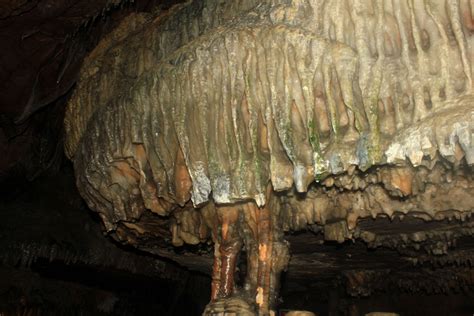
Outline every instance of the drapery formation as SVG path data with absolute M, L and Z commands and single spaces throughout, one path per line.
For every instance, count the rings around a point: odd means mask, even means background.
M 135 16 L 129 18 L 90 55 L 83 68 L 80 83 L 69 105 L 66 121 L 66 151 L 75 161 L 79 185 L 93 208 L 101 208 L 109 223 L 137 216 L 144 207 L 165 215 L 172 204 L 184 204 L 189 189 L 195 207 L 211 198 L 218 204 L 252 199 L 263 206 L 265 185 L 269 179 L 277 192 L 294 186 L 303 193 L 311 182 L 345 171 L 353 164 L 364 170 L 375 164 L 396 163 L 409 158 L 412 164 L 419 165 L 423 159 L 436 160 L 438 154 L 453 161 L 465 157 L 470 165 L 473 161 L 472 136 L 472 22 L 466 2 L 360 1 L 351 4 L 341 1 L 279 1 L 219 3 L 212 1 L 186 3 L 172 10 L 165 17 Z M 437 115 L 444 116 L 443 126 L 422 123 Z

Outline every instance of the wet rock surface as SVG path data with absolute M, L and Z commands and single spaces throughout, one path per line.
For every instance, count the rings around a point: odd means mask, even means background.
M 279 274 L 288 268 L 289 252 L 283 233 L 310 229 L 323 233 L 325 241 L 363 240 L 370 247 L 386 246 L 402 253 L 422 249 L 432 256 L 445 255 L 458 238 L 472 235 L 471 214 L 474 203 L 472 179 L 473 150 L 472 141 L 473 108 L 471 52 L 474 43 L 465 5 L 451 0 L 441 6 L 400 2 L 391 3 L 363 1 L 359 3 L 279 1 L 248 2 L 191 1 L 175 7 L 165 14 L 136 14 L 130 16 L 95 48 L 84 63 L 77 88 L 70 99 L 65 117 L 66 153 L 73 160 L 79 190 L 90 208 L 98 212 L 107 229 L 121 242 L 144 248 L 143 239 L 160 239 L 167 226 L 171 235 L 167 239 L 173 246 L 214 244 L 210 306 L 225 310 L 227 301 L 236 291 L 234 276 L 240 252 L 245 251 L 247 270 L 242 290 L 255 302 L 260 315 L 270 314 L 278 302 Z M 365 219 L 379 216 L 392 220 L 406 217 L 436 223 L 420 231 L 402 220 L 399 233 L 394 236 L 375 230 L 364 230 L 357 224 Z M 455 233 L 442 221 L 454 219 L 460 222 Z

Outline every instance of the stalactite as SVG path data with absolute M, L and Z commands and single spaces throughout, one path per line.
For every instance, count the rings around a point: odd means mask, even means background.
M 236 306 L 253 307 L 240 301 L 224 301 L 234 294 L 232 275 L 237 254 L 243 248 L 260 260 L 249 262 L 251 279 L 245 285 L 263 315 L 269 313 L 277 283 L 273 276 L 286 266 L 283 259 L 272 272 L 270 253 L 287 257 L 281 235 L 283 230 L 301 230 L 310 225 L 320 225 L 326 239 L 340 242 L 357 237 L 377 246 L 380 237 L 358 231 L 358 219 L 382 216 L 391 218 L 412 213 L 425 220 L 443 220 L 451 208 L 460 219 L 472 211 L 471 182 L 466 186 L 463 174 L 452 175 L 449 185 L 438 182 L 447 172 L 470 167 L 474 161 L 471 135 L 473 116 L 472 73 L 468 49 L 472 46 L 472 34 L 466 31 L 457 0 L 448 0 L 438 7 L 427 1 L 367 1 L 322 3 L 318 1 L 249 1 L 218 3 L 211 1 L 189 1 L 172 9 L 162 16 L 136 15 L 128 18 L 92 52 L 82 68 L 79 84 L 69 104 L 66 116 L 66 152 L 74 162 L 79 189 L 90 207 L 99 213 L 108 231 L 118 231 L 125 242 L 137 242 L 126 230 L 138 235 L 147 233 L 140 223 L 146 209 L 169 218 L 171 240 L 174 245 L 199 244 L 212 236 L 216 246 L 213 273 L 212 304 L 215 311 Z M 444 253 L 451 246 L 449 242 L 425 248 L 433 255 Z M 444 197 L 455 194 L 462 201 L 454 206 Z M 210 220 L 208 208 L 215 209 L 221 221 Z M 421 247 L 416 235 L 403 237 L 417 247 Z

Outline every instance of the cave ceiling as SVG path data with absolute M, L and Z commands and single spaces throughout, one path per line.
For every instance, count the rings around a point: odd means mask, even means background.
M 6 1 L 0 1 L 0 45 L 2 49 L 0 64 L 0 104 L 1 148 L 4 155 L 0 163 L 0 179 L 8 178 L 12 173 L 24 175 L 32 179 L 53 164 L 57 164 L 57 156 L 62 154 L 61 135 L 64 106 L 66 100 L 77 81 L 78 73 L 85 55 L 95 46 L 101 37 L 115 27 L 122 18 L 132 12 L 148 11 L 158 7 L 165 10 L 178 1 L 88 1 Z

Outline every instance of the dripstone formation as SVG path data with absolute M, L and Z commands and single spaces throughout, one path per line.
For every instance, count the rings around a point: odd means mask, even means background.
M 204 0 L 187 2 L 174 7 L 165 14 L 134 14 L 128 17 L 92 51 L 84 62 L 77 87 L 68 105 L 65 122 L 67 155 L 73 161 L 79 190 L 91 209 L 98 212 L 108 232 L 117 240 L 180 261 L 179 256 L 163 250 L 172 246 L 213 244 L 212 293 L 205 315 L 234 312 L 240 315 L 270 315 L 278 302 L 279 275 L 287 266 L 290 256 L 284 232 L 320 227 L 326 240 L 362 239 L 372 246 L 414 247 L 424 236 L 389 239 L 358 229 L 359 219 L 381 216 L 392 218 L 416 217 L 428 222 L 454 218 L 463 221 L 470 218 L 474 205 L 472 166 L 474 162 L 474 100 L 473 87 L 474 32 L 473 9 L 468 1 L 382 1 L 250 0 L 228 1 Z M 235 287 L 234 277 L 237 261 L 242 250 L 246 255 L 246 276 L 241 286 Z M 429 251 L 435 254 L 446 253 L 451 236 L 433 243 Z M 474 228 L 471 223 L 465 225 L 460 235 L 472 235 Z

